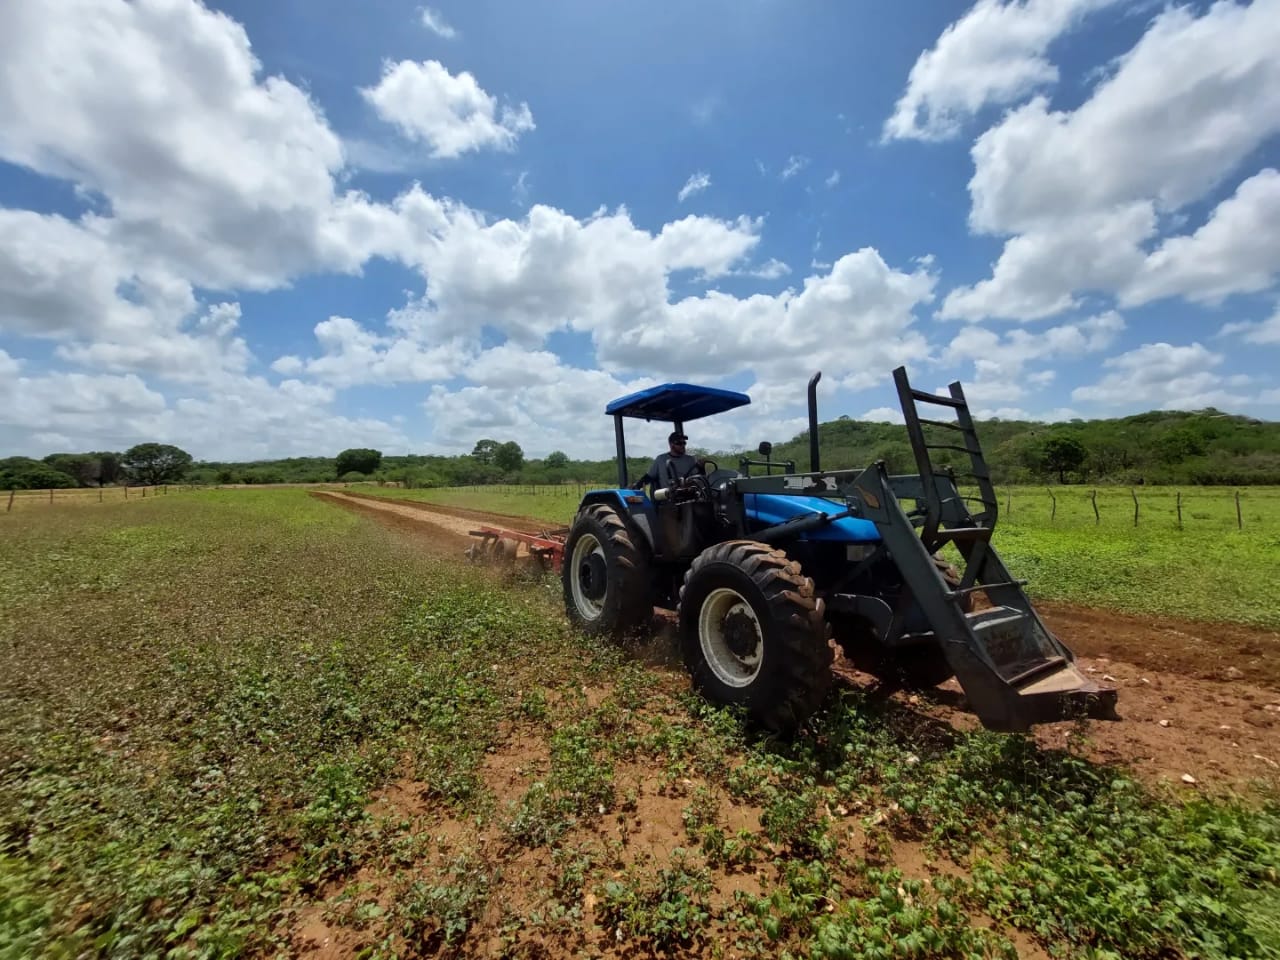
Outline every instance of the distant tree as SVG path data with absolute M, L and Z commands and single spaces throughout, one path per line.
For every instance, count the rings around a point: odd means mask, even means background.
M 513 473 L 521 469 L 524 463 L 524 454 L 521 447 L 514 441 L 508 441 L 498 446 L 494 453 L 493 460 L 494 465 L 504 472 Z
M 481 463 L 487 465 L 494 462 L 494 458 L 497 451 L 500 446 L 497 441 L 490 439 L 481 439 L 475 444 L 471 456 Z
M 117 483 L 122 477 L 123 471 L 121 464 L 121 455 L 115 452 L 107 451 L 94 451 L 86 455 L 98 460 L 99 472 L 94 481 L 100 486 Z
M 568 456 L 564 452 L 556 450 L 546 456 L 544 460 L 544 465 L 551 469 L 561 469 L 567 466 L 569 462 Z
M 176 446 L 156 443 L 143 443 L 130 448 L 121 456 L 121 465 L 130 477 L 145 485 L 155 485 L 180 480 L 192 464 L 192 456 Z
M 1043 450 L 1043 462 L 1045 469 L 1058 472 L 1059 482 L 1065 484 L 1065 472 L 1076 471 L 1084 464 L 1087 454 L 1086 448 L 1077 438 L 1061 435 L 1048 438 L 1045 442 Z
M 1205 453 L 1205 444 L 1201 435 L 1194 431 L 1183 427 L 1167 433 L 1156 442 L 1155 446 L 1157 454 L 1161 461 L 1168 464 L 1178 463 L 1190 457 L 1200 456 Z
M 76 487 L 76 481 L 69 475 L 46 464 L 36 460 L 24 457 L 11 457 L 0 461 L 0 489 L 43 489 Z
M 377 450 L 365 448 L 353 448 L 342 451 L 337 457 L 335 464 L 336 474 L 343 478 L 346 474 L 354 472 L 366 475 L 371 474 L 377 470 L 381 463 L 382 453 Z
M 89 454 L 52 454 L 44 457 L 44 463 L 54 469 L 64 473 L 71 477 L 81 486 L 90 486 L 97 483 L 101 472 L 101 465 L 97 458 Z

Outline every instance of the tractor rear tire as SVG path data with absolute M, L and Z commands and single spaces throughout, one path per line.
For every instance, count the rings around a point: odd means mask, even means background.
M 791 734 L 820 707 L 832 684 L 833 649 L 829 646 L 824 601 L 814 595 L 814 584 L 783 551 L 759 542 L 738 540 L 713 545 L 697 556 L 685 577 L 678 606 L 678 628 L 684 661 L 696 691 L 714 704 L 743 706 L 751 723 L 774 733 Z
M 609 505 L 597 503 L 586 506 L 578 512 L 564 547 L 561 575 L 566 612 L 571 622 L 588 635 L 621 640 L 648 624 L 653 612 L 648 556 L 643 544 L 639 545 L 616 509 Z

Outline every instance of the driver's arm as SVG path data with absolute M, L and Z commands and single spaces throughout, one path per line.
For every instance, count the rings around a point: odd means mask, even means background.
M 642 490 L 648 485 L 655 485 L 660 482 L 661 474 L 661 457 L 657 457 L 653 462 L 646 473 L 639 478 L 634 485 L 632 489 Z

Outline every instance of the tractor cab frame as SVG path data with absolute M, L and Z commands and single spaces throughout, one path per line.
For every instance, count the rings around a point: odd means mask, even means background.
M 618 486 L 624 489 L 629 487 L 624 424 L 625 417 L 672 424 L 675 431 L 683 432 L 685 423 L 731 410 L 751 403 L 749 396 L 739 392 L 685 383 L 673 382 L 654 386 L 614 400 L 606 406 L 606 413 L 614 418 L 617 455 Z

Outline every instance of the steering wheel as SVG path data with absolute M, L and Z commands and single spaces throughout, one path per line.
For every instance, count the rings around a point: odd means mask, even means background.
M 708 477 L 702 474 L 694 473 L 684 479 L 683 483 L 687 488 L 692 490 L 694 495 L 692 499 L 696 501 L 706 502 L 712 500 L 712 489 Z

